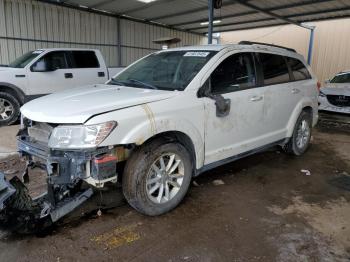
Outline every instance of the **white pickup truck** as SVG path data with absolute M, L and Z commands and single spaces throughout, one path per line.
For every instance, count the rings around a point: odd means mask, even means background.
M 120 68 L 107 68 L 104 58 L 99 50 L 91 49 L 53 48 L 55 49 L 40 49 L 26 53 L 5 67 L 0 67 L 0 126 L 8 125 L 13 123 L 18 119 L 20 106 L 32 99 L 58 91 L 84 85 L 105 83 L 109 79 L 121 70 Z

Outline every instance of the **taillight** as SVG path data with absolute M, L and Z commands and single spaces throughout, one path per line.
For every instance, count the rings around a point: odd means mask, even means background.
M 317 85 L 318 92 L 319 90 L 320 92 L 321 84 L 318 80 Z

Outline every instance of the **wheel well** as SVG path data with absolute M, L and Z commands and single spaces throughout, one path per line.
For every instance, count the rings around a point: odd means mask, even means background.
M 308 106 L 304 107 L 302 111 L 304 111 L 310 113 L 311 116 L 313 112 L 313 111 L 312 107 Z
M 169 131 L 161 133 L 160 133 L 152 137 L 145 141 L 143 145 L 154 141 L 155 140 L 164 140 L 164 142 L 177 142 L 184 146 L 187 149 L 191 156 L 193 165 L 192 167 L 194 172 L 195 171 L 196 163 L 196 157 L 195 148 L 193 143 L 190 137 L 184 133 L 179 131 Z
M 7 86 L 1 85 L 0 86 L 0 91 L 3 92 L 11 94 L 13 96 L 14 96 L 19 102 L 21 106 L 24 102 L 24 95 L 19 94 L 15 89 Z

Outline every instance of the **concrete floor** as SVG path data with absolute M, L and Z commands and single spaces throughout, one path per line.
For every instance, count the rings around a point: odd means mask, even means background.
M 0 261 L 350 261 L 350 133 L 319 129 L 314 131 L 312 145 L 303 157 L 290 157 L 275 149 L 234 162 L 206 173 L 195 179 L 195 183 L 181 205 L 171 213 L 158 217 L 146 217 L 136 212 L 123 201 L 118 200 L 114 208 L 104 209 L 102 216 L 98 217 L 96 213 L 98 198 L 60 222 L 51 233 L 45 236 L 23 236 L 0 232 Z M 120 191 L 116 190 L 114 195 L 103 194 L 102 203 L 111 202 L 115 199 L 120 199 Z M 312 173 L 308 176 L 300 171 L 305 168 Z M 215 180 L 222 180 L 224 184 L 216 185 Z

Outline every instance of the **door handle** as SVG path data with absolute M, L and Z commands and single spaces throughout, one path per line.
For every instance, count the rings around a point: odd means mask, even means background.
M 73 74 L 71 73 L 66 73 L 64 74 L 65 78 L 73 78 Z
M 297 94 L 301 91 L 299 89 L 295 88 L 292 89 L 292 94 Z
M 254 102 L 259 101 L 260 101 L 264 98 L 261 96 L 254 96 L 250 98 L 250 101 Z
M 105 73 L 103 72 L 98 72 L 98 77 L 105 77 Z

